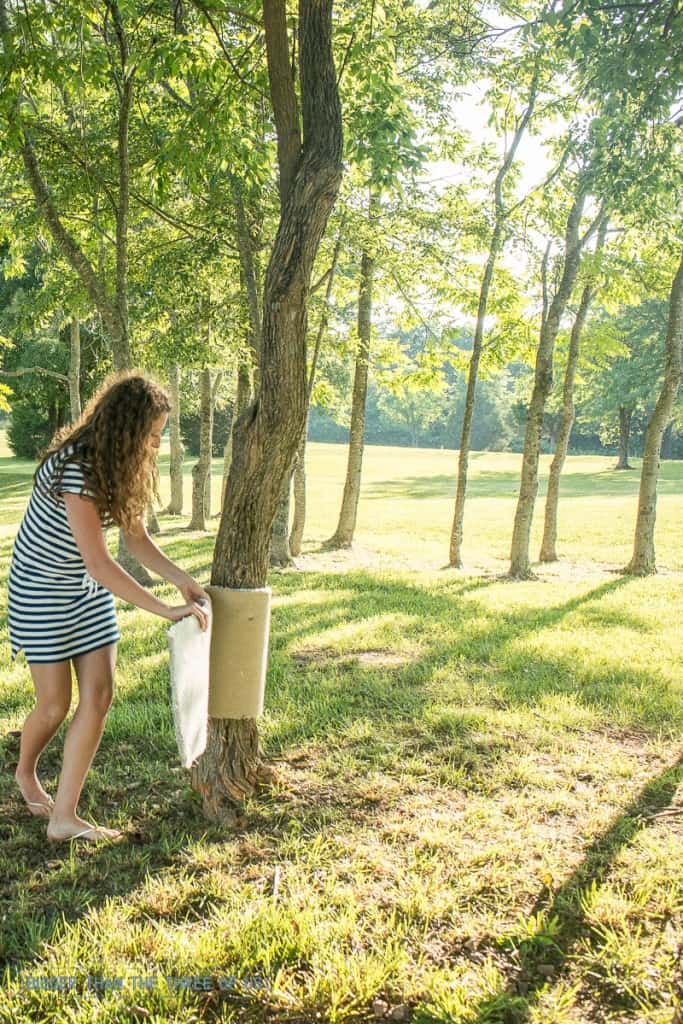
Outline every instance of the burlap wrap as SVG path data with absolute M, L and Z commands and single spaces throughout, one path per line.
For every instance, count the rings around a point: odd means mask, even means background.
M 254 589 L 232 589 L 208 585 L 206 589 L 211 599 L 213 618 L 210 655 L 209 716 L 216 718 L 257 718 L 263 710 L 269 638 L 271 591 L 269 587 Z

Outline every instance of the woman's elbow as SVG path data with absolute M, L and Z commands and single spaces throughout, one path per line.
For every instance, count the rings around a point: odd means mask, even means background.
M 111 567 L 113 563 L 112 557 L 108 554 L 98 554 L 84 558 L 85 567 L 88 575 L 99 583 L 104 583 L 104 580 L 109 576 Z

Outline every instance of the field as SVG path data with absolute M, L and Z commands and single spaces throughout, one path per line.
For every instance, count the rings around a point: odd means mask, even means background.
M 208 823 L 177 759 L 169 699 L 165 622 L 119 602 L 121 633 L 116 699 L 80 805 L 84 816 L 127 831 L 127 839 L 110 847 L 47 847 L 43 821 L 29 816 L 12 781 L 20 727 L 32 701 L 30 675 L 23 659 L 12 665 L 5 632 L 0 645 L 0 807 L 0 955 L 6 966 L 0 1022 L 265 1021 L 287 1022 L 404 1020 L 425 1024 L 671 1024 L 683 1021 L 683 763 L 681 755 L 683 626 L 683 463 L 663 463 L 656 536 L 659 574 L 642 580 L 620 575 L 631 549 L 639 472 L 616 473 L 606 457 L 568 459 L 560 511 L 560 562 L 524 584 L 504 580 L 520 455 L 474 454 L 465 531 L 466 570 L 444 570 L 453 502 L 455 453 L 368 447 L 356 545 L 352 552 L 325 552 L 321 544 L 334 531 L 343 481 L 345 449 L 312 444 L 308 466 L 310 523 L 298 568 L 271 573 L 274 605 L 263 745 L 279 776 L 274 788 L 250 803 L 238 828 L 229 831 Z M 29 493 L 32 465 L 12 459 L 0 456 L 0 558 L 5 578 L 12 541 Z M 206 534 L 188 533 L 183 520 L 161 516 L 160 547 L 206 583 L 217 519 Z M 55 792 L 63 728 L 42 757 L 42 778 Z M 539 499 L 533 547 L 537 552 L 543 505 Z M 220 464 L 215 460 L 214 511 L 218 504 Z M 164 488 L 168 456 L 161 455 Z

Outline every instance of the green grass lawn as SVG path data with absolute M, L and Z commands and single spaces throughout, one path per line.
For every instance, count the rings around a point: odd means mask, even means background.
M 231 832 L 207 822 L 177 758 L 168 695 L 166 622 L 119 603 L 121 632 L 117 694 L 80 808 L 85 815 L 127 831 L 129 839 L 110 847 L 66 849 L 46 845 L 43 822 L 28 815 L 11 777 L 23 718 L 31 706 L 32 688 L 27 665 L 10 663 L 6 633 L 0 647 L 2 734 L 0 738 L 0 955 L 6 966 L 0 1021 L 113 1022 L 143 1021 L 362 1022 L 385 1019 L 466 1024 L 680 1024 L 683 997 L 683 760 L 681 756 L 683 624 L 683 464 L 663 463 L 657 526 L 658 576 L 634 580 L 614 573 L 629 557 L 636 507 L 639 472 L 615 473 L 606 458 L 569 458 L 560 513 L 560 562 L 521 584 L 504 580 L 521 456 L 475 453 L 466 523 L 466 571 L 445 570 L 454 488 L 454 452 L 368 447 L 356 547 L 352 552 L 324 553 L 320 544 L 334 531 L 343 482 L 345 449 L 312 444 L 309 458 L 310 522 L 300 568 L 271 574 L 274 597 L 271 657 L 261 739 L 279 775 L 274 788 L 249 804 L 241 826 Z M 15 530 L 29 494 L 32 465 L 0 457 L 0 558 L 5 576 Z M 206 583 L 217 520 L 206 534 L 188 533 L 184 519 L 161 518 L 160 546 Z M 63 730 L 42 758 L 43 781 L 54 792 Z M 214 507 L 217 512 L 220 465 L 215 461 Z M 50 992 L 63 977 L 73 990 Z

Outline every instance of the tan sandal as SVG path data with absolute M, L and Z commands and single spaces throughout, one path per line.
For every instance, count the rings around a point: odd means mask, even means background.
M 107 835 L 105 831 L 100 827 L 96 826 L 91 826 L 75 834 L 63 837 L 55 837 L 47 836 L 48 840 L 53 843 L 65 842 L 79 839 L 84 837 L 91 833 L 97 834 L 101 840 L 109 841 L 113 841 L 122 837 L 123 833 L 117 830 L 110 830 L 116 832 L 116 835 Z
M 48 812 L 48 814 L 44 815 L 37 812 L 31 811 L 31 814 L 35 816 L 49 817 L 54 806 L 54 802 L 51 798 L 49 802 L 45 802 L 43 801 L 39 802 L 24 800 L 28 807 L 38 807 L 42 808 Z

